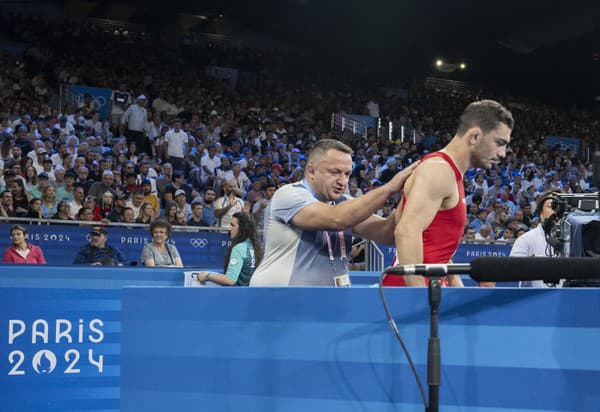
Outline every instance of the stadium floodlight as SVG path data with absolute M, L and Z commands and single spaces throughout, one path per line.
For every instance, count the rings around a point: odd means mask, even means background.
M 460 63 L 459 67 L 461 70 L 465 70 L 467 66 L 466 65 L 465 63 Z
M 435 63 L 436 67 L 440 68 L 441 66 L 442 68 L 443 63 L 444 62 L 440 59 L 437 59 Z

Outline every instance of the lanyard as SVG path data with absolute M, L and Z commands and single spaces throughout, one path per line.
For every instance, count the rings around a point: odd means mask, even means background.
M 347 259 L 345 240 L 344 232 L 342 231 L 337 232 L 340 244 L 340 254 L 341 252 L 340 260 L 344 263 Z M 328 248 L 329 260 L 330 265 L 333 266 L 335 260 L 330 236 L 329 237 L 329 232 L 325 231 L 324 233 L 326 240 Z
M 343 231 L 337 232 L 340 244 L 340 254 L 341 252 L 340 260 L 345 263 L 347 261 L 347 257 L 345 241 L 345 236 Z M 335 259 L 334 255 L 330 236 L 328 231 L 323 231 L 328 247 L 329 263 L 333 271 L 334 265 Z M 308 183 L 308 182 L 305 178 L 302 183 L 308 192 L 316 199 L 320 201 Z

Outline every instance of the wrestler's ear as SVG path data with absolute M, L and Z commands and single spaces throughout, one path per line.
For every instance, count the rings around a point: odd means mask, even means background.
M 469 129 L 468 130 L 466 134 L 469 143 L 477 145 L 479 143 L 483 137 L 483 133 L 480 127 L 473 127 Z

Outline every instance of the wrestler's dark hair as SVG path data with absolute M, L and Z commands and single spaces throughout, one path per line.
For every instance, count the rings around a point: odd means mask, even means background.
M 462 136 L 471 128 L 476 127 L 480 127 L 483 133 L 487 133 L 499 126 L 500 123 L 505 124 L 511 131 L 514 127 L 514 120 L 511 112 L 499 103 L 492 100 L 480 100 L 472 103 L 468 105 L 460 116 L 457 131 L 457 135 Z
M 340 141 L 332 139 L 322 139 L 315 143 L 310 152 L 308 162 L 314 161 L 314 158 L 320 156 L 324 155 L 328 150 L 335 150 L 352 155 L 354 153 L 352 149 L 348 146 Z

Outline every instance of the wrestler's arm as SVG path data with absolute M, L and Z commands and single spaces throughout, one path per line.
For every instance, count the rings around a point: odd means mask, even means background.
M 394 233 L 397 252 L 397 260 L 399 265 L 423 263 L 423 252 L 422 233 L 430 225 L 445 199 L 451 196 L 456 188 L 456 184 L 453 171 L 447 163 L 436 159 L 430 159 L 417 168 L 407 183 L 405 190 L 406 201 Z M 407 275 L 403 277 L 408 286 L 425 286 L 423 276 L 412 275 Z

